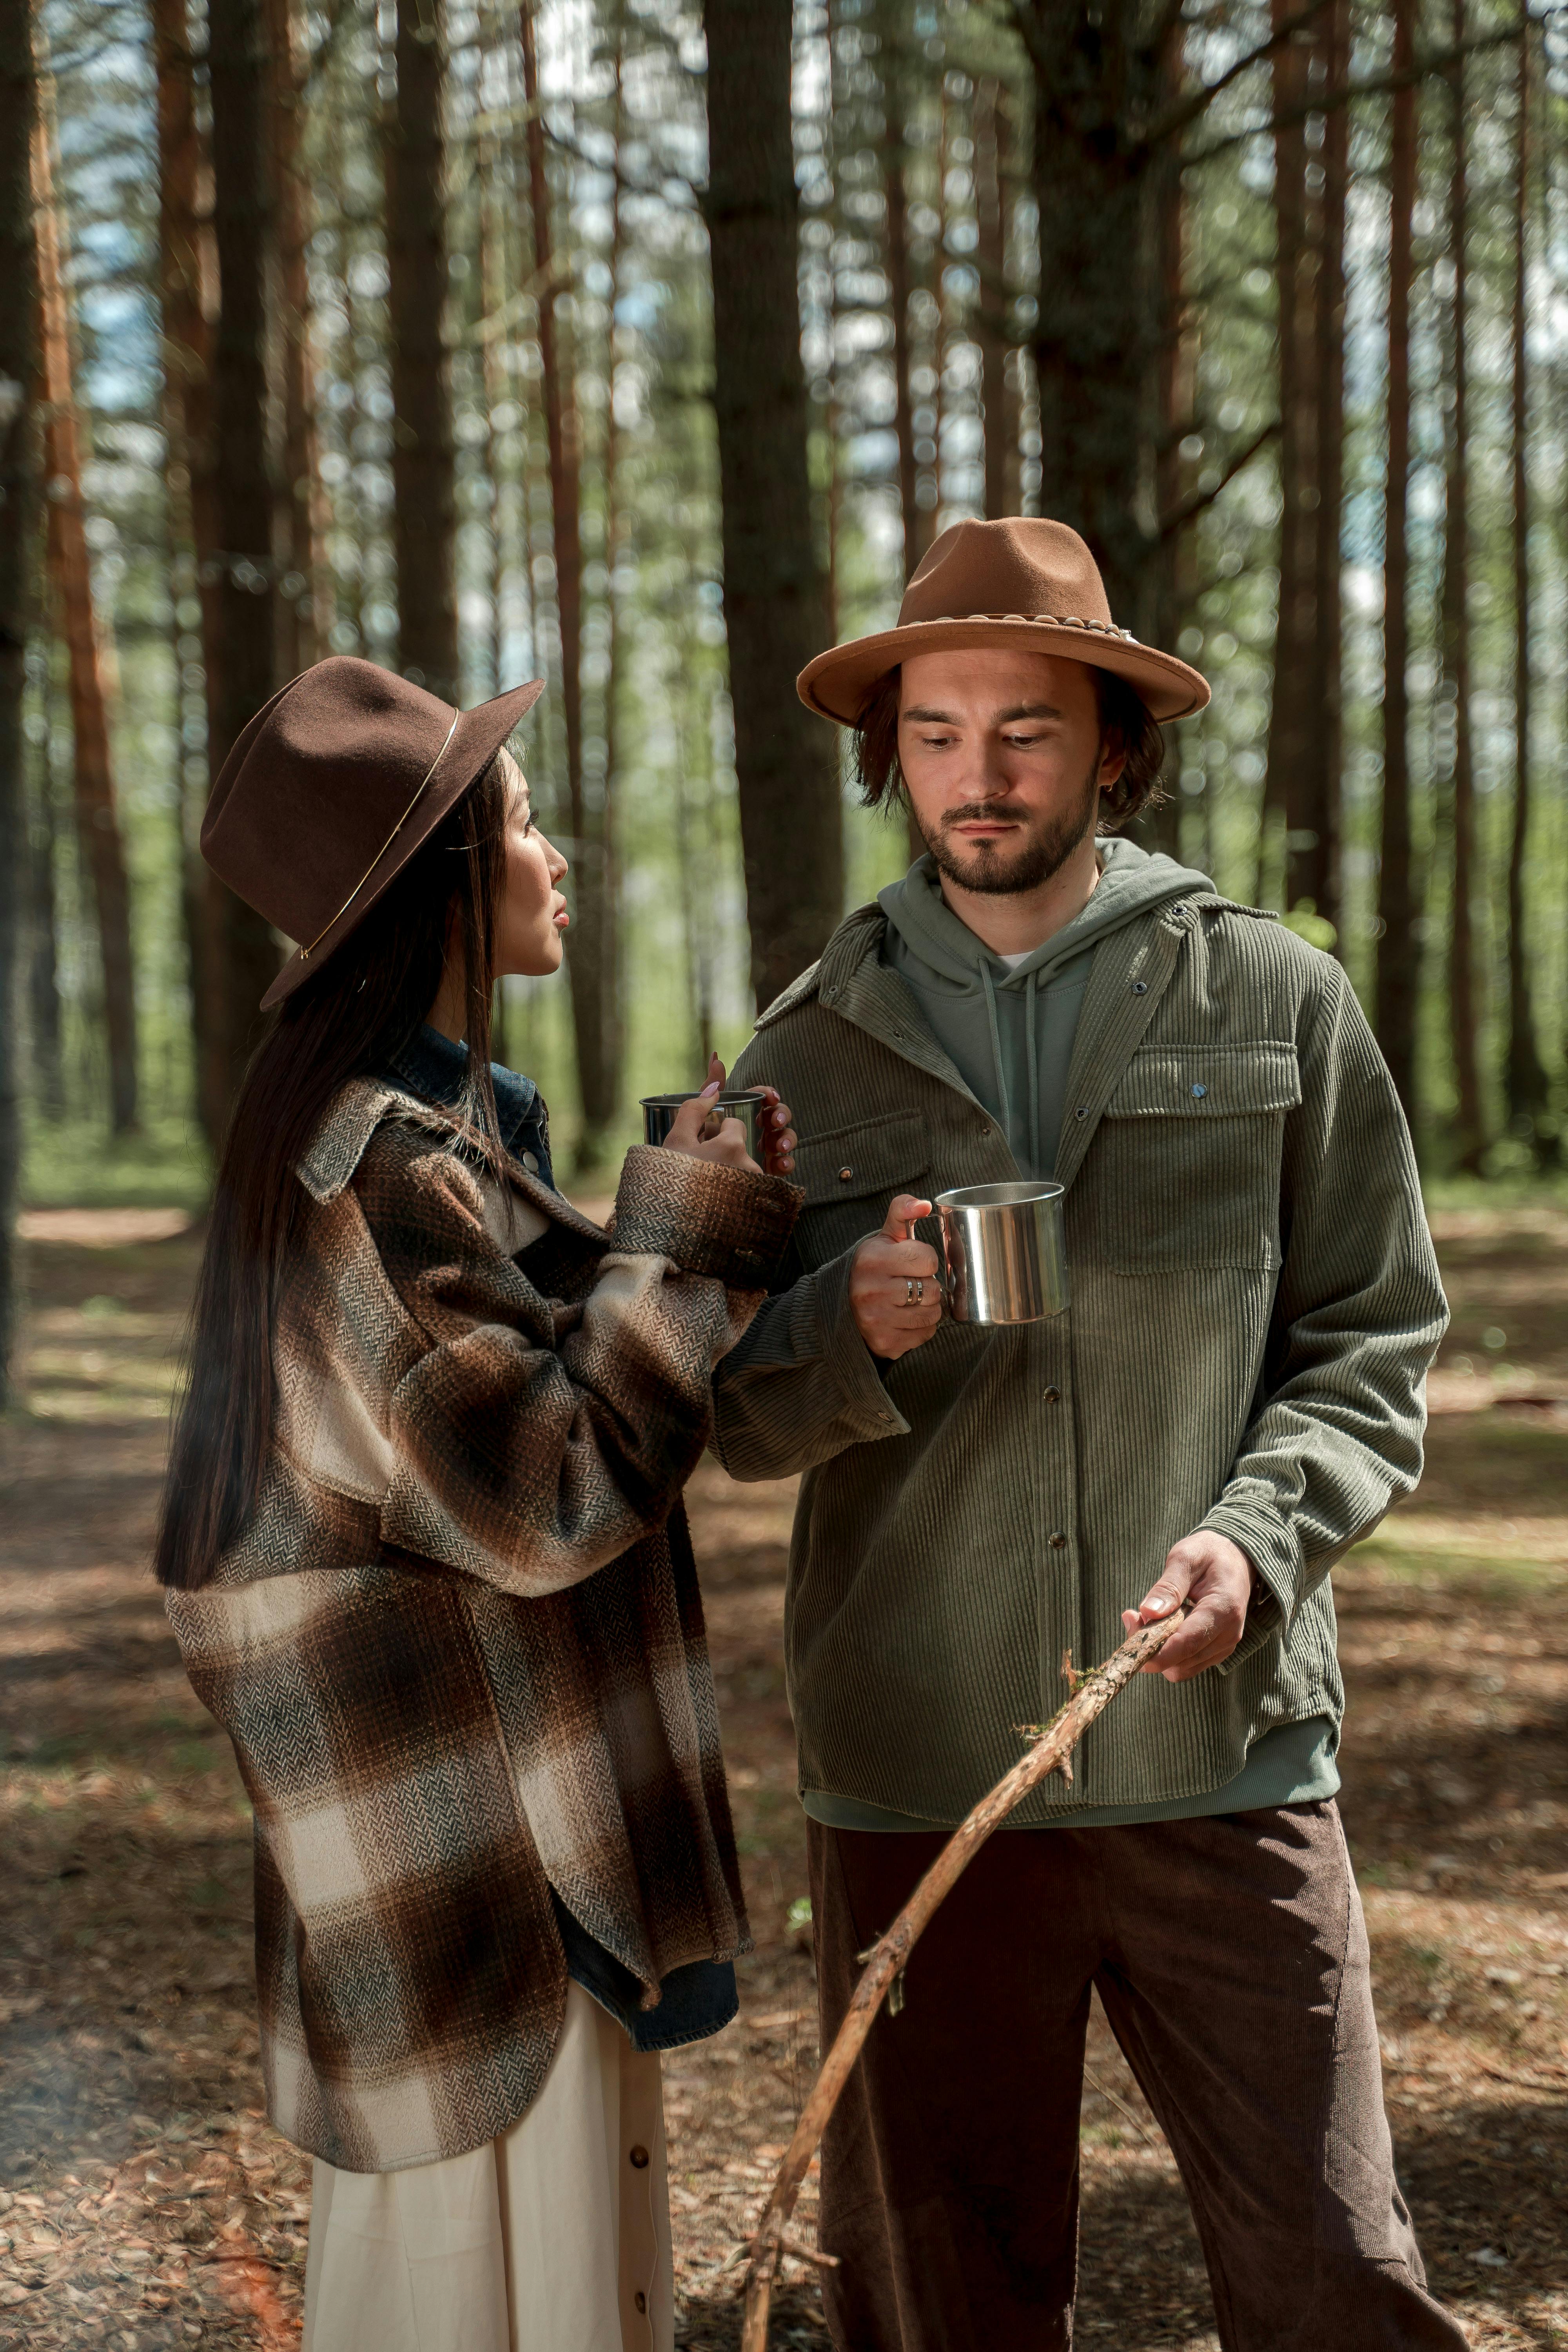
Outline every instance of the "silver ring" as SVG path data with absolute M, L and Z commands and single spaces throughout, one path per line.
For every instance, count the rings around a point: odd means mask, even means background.
M 923 1278 L 906 1276 L 906 1306 L 910 1307 L 923 1303 L 924 1288 Z

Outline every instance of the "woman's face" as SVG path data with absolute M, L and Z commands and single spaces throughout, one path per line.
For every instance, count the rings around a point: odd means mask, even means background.
M 494 949 L 496 974 L 546 975 L 560 969 L 568 919 L 564 898 L 556 886 L 568 871 L 567 862 L 538 829 L 532 818 L 528 782 L 510 753 L 503 750 L 499 756 L 509 794 L 503 892 L 497 910 Z

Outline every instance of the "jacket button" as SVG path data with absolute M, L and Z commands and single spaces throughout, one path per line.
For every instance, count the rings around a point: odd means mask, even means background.
M 635 2307 L 639 2315 L 646 2315 L 647 2308 L 647 2300 L 646 2292 L 640 2288 L 636 2291 L 634 2298 Z
M 539 1168 L 539 1161 L 537 1156 L 530 1150 L 525 1150 L 522 1155 L 522 1164 L 529 1172 L 537 1174 Z
M 1202 1083 L 1194 1083 L 1190 1089 L 1193 1097 L 1200 1098 L 1205 1097 L 1208 1090 L 1206 1085 Z
M 647 2168 L 650 2160 L 647 2148 L 640 2144 L 633 2146 L 629 2153 L 629 2160 L 634 2168 L 642 2169 Z
M 1132 983 L 1132 992 L 1141 995 L 1147 992 L 1147 983 L 1138 980 Z
M 1079 1106 L 1076 1110 L 1075 1116 L 1080 1119 L 1089 1117 L 1089 1106 Z
M 847 1182 L 852 1180 L 855 1171 L 851 1166 L 844 1166 L 838 1171 L 838 1181 Z
M 1061 1392 L 1058 1387 L 1051 1386 L 1046 1389 L 1044 1392 L 1044 1401 L 1050 1404 L 1059 1403 L 1061 1400 Z
M 1059 1550 L 1068 1548 L 1068 1538 L 1066 1533 L 1058 1531 L 1051 1534 L 1049 1539 L 1050 1547 L 1055 1549 Z

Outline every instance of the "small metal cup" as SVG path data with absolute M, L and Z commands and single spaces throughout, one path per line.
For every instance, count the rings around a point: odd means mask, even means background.
M 738 1118 L 745 1129 L 747 1153 L 761 1165 L 763 1160 L 762 1119 L 767 1098 L 761 1090 L 723 1091 L 715 1100 L 700 1131 L 703 1139 L 715 1139 L 724 1119 Z M 682 1107 L 695 1097 L 697 1090 L 641 1097 L 646 1144 L 662 1145 Z
M 956 1322 L 988 1326 L 1028 1323 L 1063 1311 L 1069 1303 L 1062 1207 L 1064 1186 L 1037 1180 L 948 1191 L 937 1197 L 944 1256 L 943 1289 L 947 1308 Z

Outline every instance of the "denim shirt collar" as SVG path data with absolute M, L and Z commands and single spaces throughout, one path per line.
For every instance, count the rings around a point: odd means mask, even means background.
M 525 1154 L 531 1154 L 543 1181 L 553 1185 L 548 1145 L 548 1114 L 535 1084 L 526 1076 L 492 1061 L 490 1070 L 498 1116 L 500 1142 L 509 1154 L 526 1162 Z M 390 1073 L 425 1099 L 451 1107 L 459 1099 L 468 1071 L 468 1046 L 453 1041 L 426 1023 L 389 1061 Z

